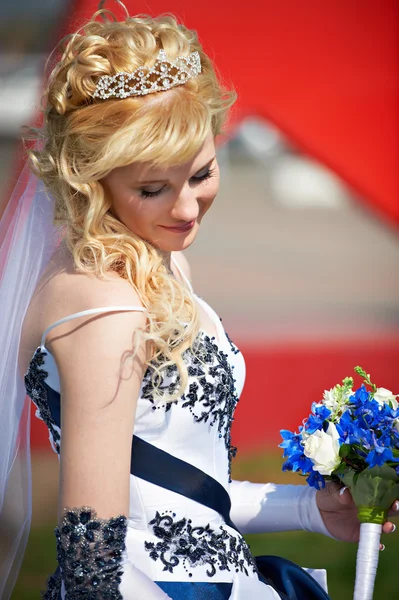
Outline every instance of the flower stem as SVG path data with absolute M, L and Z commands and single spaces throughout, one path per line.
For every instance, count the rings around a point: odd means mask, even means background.
M 361 523 L 370 523 L 382 525 L 385 521 L 387 516 L 387 511 L 380 508 L 371 507 L 365 506 L 358 506 L 358 518 Z

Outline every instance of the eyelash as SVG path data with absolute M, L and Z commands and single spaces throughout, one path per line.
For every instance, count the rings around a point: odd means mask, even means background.
M 209 179 L 213 176 L 215 169 L 209 169 L 204 175 L 200 176 L 194 176 L 190 179 L 195 180 L 195 184 L 199 184 Z M 161 194 L 164 188 L 163 186 L 162 188 L 156 191 L 152 192 L 144 190 L 145 189 L 140 190 L 140 196 L 143 198 L 148 198 L 157 196 Z

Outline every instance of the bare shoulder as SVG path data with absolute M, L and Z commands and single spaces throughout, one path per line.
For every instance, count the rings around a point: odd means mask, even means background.
M 109 272 L 106 279 L 101 279 L 92 274 L 80 273 L 75 271 L 72 267 L 69 257 L 59 255 L 55 255 L 45 272 L 40 282 L 31 301 L 23 324 L 20 349 L 20 369 L 25 372 L 31 356 L 40 343 L 43 332 L 52 324 L 64 318 L 86 310 L 109 307 L 132 307 L 143 308 L 142 301 L 134 288 L 116 273 Z M 52 341 L 61 336 L 66 336 L 87 322 L 98 321 L 102 315 L 92 315 L 88 317 L 79 317 L 59 325 L 51 331 L 46 339 L 46 346 L 51 350 Z M 145 312 L 131 311 L 130 317 L 126 315 L 119 318 L 126 326 L 129 320 L 131 325 L 144 326 L 146 321 Z M 107 320 L 109 313 L 104 313 L 103 321 Z M 112 320 L 116 324 L 117 316 Z
M 178 265 L 183 272 L 189 280 L 191 282 L 192 279 L 191 274 L 191 269 L 188 260 L 186 256 L 183 252 L 179 251 L 171 253 L 173 254 L 173 259 Z
M 138 294 L 127 281 L 114 274 L 107 275 L 107 279 L 100 279 L 91 275 L 76 274 L 54 283 L 56 288 L 52 293 L 54 298 L 59 298 L 66 293 L 69 299 L 61 312 L 74 317 L 50 330 L 45 339 L 45 346 L 55 358 L 63 390 L 64 398 L 86 398 L 86 405 L 95 407 L 102 397 L 105 403 L 123 382 L 123 389 L 130 390 L 133 398 L 137 396 L 146 358 L 146 345 L 142 341 L 138 333 L 145 328 L 147 318 Z M 107 310 L 77 316 L 82 311 L 100 308 Z M 125 374 L 130 382 L 125 381 Z
M 104 280 L 92 274 L 71 272 L 66 272 L 56 275 L 48 291 L 48 297 L 55 308 L 51 311 L 53 322 L 66 316 L 83 311 L 102 308 L 115 309 L 120 306 L 123 313 L 123 308 L 143 308 L 142 302 L 138 294 L 128 281 L 120 277 L 117 273 L 109 272 Z M 122 318 L 122 322 L 133 321 L 139 323 L 145 323 L 145 318 L 143 312 L 130 310 L 130 318 L 127 314 Z M 89 317 L 79 317 L 77 322 L 73 323 L 69 321 L 63 325 L 66 334 L 76 327 L 83 318 L 86 322 Z M 50 340 L 60 336 L 61 331 L 49 332 Z M 97 318 L 101 318 L 102 314 L 106 317 L 108 313 L 100 313 Z M 110 315 L 119 311 L 109 310 Z M 95 314 L 91 319 L 96 320 Z M 103 323 L 100 327 L 104 327 Z
M 62 307 L 64 312 L 67 309 L 72 312 L 77 312 L 83 310 L 109 306 L 126 305 L 143 306 L 142 302 L 137 292 L 128 281 L 124 279 L 114 272 L 108 272 L 104 279 L 90 273 L 67 272 L 56 274 L 47 290 L 47 294 L 51 301 Z

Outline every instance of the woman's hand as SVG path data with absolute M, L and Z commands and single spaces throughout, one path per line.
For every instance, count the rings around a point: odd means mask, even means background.
M 325 488 L 317 491 L 316 496 L 316 502 L 325 525 L 332 536 L 342 541 L 357 542 L 359 539 L 360 523 L 357 517 L 357 510 L 349 490 L 346 487 L 341 494 L 342 486 L 336 482 L 327 482 Z M 386 520 L 382 529 L 384 533 L 392 533 L 397 527 L 391 522 Z M 392 506 L 388 516 L 399 516 L 399 503 L 396 501 Z

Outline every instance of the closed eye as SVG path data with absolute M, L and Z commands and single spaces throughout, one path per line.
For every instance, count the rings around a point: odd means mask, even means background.
M 140 190 L 140 197 L 145 198 L 153 197 L 156 196 L 160 195 L 163 190 L 166 186 L 163 186 L 157 190 L 153 191 L 151 191 L 143 189 Z
M 206 180 L 211 178 L 214 174 L 215 170 L 208 167 L 205 171 L 200 172 L 196 175 L 191 177 L 190 180 L 194 185 L 202 182 Z M 159 196 L 162 192 L 167 186 L 163 184 L 163 186 L 156 190 L 152 190 L 140 189 L 140 197 L 147 198 Z
M 215 171 L 215 169 L 212 169 L 208 168 L 204 173 L 196 175 L 191 178 L 191 180 L 195 183 L 199 182 L 204 181 L 212 177 Z

